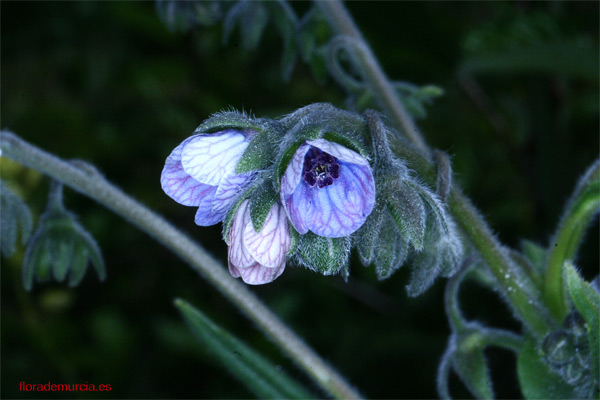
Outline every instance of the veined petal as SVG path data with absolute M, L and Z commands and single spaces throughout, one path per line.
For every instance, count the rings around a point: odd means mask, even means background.
M 247 268 L 237 270 L 242 279 L 246 284 L 255 285 L 259 285 L 269 283 L 273 281 L 280 276 L 283 272 L 285 268 L 285 263 L 276 268 L 271 268 L 260 265 L 257 261 L 254 264 Z
M 195 206 L 199 205 L 204 197 L 208 196 L 212 186 L 207 185 L 197 181 L 184 171 L 181 162 L 181 154 L 183 146 L 192 138 L 189 138 L 174 149 L 167 159 L 161 175 L 161 186 L 164 192 L 175 201 L 183 205 L 190 206 Z
M 244 200 L 236 212 L 230 229 L 230 245 L 228 249 L 228 257 L 229 263 L 235 267 L 241 274 L 242 269 L 250 267 L 256 262 L 252 257 L 249 251 L 245 247 L 243 243 L 243 235 L 245 228 L 250 222 L 249 200 Z
M 184 145 L 181 154 L 181 162 L 184 169 L 188 174 L 198 181 L 209 185 L 218 186 L 224 177 L 234 174 L 237 163 L 248 145 L 245 136 L 237 130 L 226 130 L 212 134 L 200 134 L 192 137 L 191 140 Z
M 307 191 L 308 199 L 302 199 L 303 202 L 309 204 L 308 211 L 304 219 L 309 230 L 320 236 L 329 237 L 344 237 L 356 231 L 364 222 L 373 209 L 375 197 L 375 190 L 373 177 L 369 167 L 340 163 L 340 176 L 333 184 L 324 188 Z
M 214 213 L 221 214 L 225 214 L 229 209 L 236 199 L 236 198 L 246 185 L 253 177 L 255 173 L 243 173 L 245 174 L 230 175 L 225 177 L 218 186 L 214 198 L 211 204 L 213 214 Z
M 239 270 L 234 266 L 232 265 L 230 261 L 228 263 L 228 268 L 230 273 L 233 278 L 239 278 L 240 276 Z
M 272 268 L 278 268 L 284 263 L 287 252 L 290 248 L 291 244 L 291 236 L 289 230 L 288 221 L 285 210 L 279 203 L 275 203 L 271 208 L 267 216 L 264 224 L 260 232 L 256 232 L 251 221 L 247 224 L 243 234 L 243 241 L 246 248 L 254 259 L 259 263 L 265 267 Z
M 337 143 L 331 142 L 324 139 L 318 139 L 314 140 L 307 140 L 306 143 L 319 149 L 333 156 L 339 160 L 349 163 L 366 166 L 370 165 L 369 164 L 368 160 L 361 155 L 354 151 L 349 149 L 344 146 Z
M 312 207 L 310 194 L 313 189 L 303 182 L 300 182 L 295 191 L 289 196 L 284 197 L 282 192 L 282 203 L 291 222 L 295 229 L 301 234 L 307 233 L 309 229 L 308 224 L 308 217 L 310 208 Z
M 195 223 L 200 226 L 210 226 L 215 224 L 223 220 L 229 208 L 224 208 L 216 211 L 212 209 L 212 205 L 214 202 L 215 194 L 218 187 L 206 185 L 211 188 L 210 191 L 208 191 L 206 196 L 202 198 L 195 216 Z
M 296 151 L 286 169 L 281 182 L 281 192 L 283 197 L 293 193 L 301 180 L 304 162 L 304 157 L 311 146 L 303 143 Z

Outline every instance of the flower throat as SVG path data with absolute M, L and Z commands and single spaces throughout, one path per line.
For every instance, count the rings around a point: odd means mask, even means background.
M 322 188 L 331 185 L 339 176 L 339 165 L 336 158 L 331 155 L 316 148 L 312 147 L 306 154 L 304 160 L 303 179 L 311 187 L 317 185 L 318 188 Z

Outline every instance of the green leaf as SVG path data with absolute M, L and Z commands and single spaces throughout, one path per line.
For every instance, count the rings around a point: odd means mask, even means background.
M 257 396 L 261 398 L 312 398 L 313 396 L 300 384 L 275 367 L 271 362 L 226 331 L 218 326 L 205 315 L 184 300 L 176 299 L 175 304 L 193 333 L 215 357 L 220 363 L 228 369 L 230 373 L 243 383 Z
M 259 132 L 251 141 L 238 162 L 234 171 L 239 174 L 263 169 L 267 167 L 271 162 L 273 151 L 272 142 L 268 131 L 264 130 Z
M 412 187 L 402 183 L 395 183 L 387 200 L 388 208 L 401 233 L 405 240 L 411 244 L 416 251 L 420 251 L 423 249 L 426 221 L 425 207 L 419 195 Z M 390 179 L 395 179 L 391 176 Z
M 531 337 L 527 337 L 521 351 L 518 356 L 517 361 L 517 371 L 522 393 L 526 399 L 570 399 L 578 397 L 573 387 L 567 384 L 559 374 L 553 370 L 544 360 L 542 356 L 537 350 L 536 341 Z
M 263 226 L 267 216 L 272 206 L 278 199 L 278 195 L 273 189 L 270 180 L 261 185 L 253 194 L 250 201 L 250 214 L 253 227 L 256 232 L 260 232 Z
M 308 233 L 300 236 L 300 241 L 296 255 L 300 262 L 308 268 L 324 275 L 333 275 L 338 273 L 348 262 L 351 242 L 350 237 L 336 238 L 331 238 L 319 236 L 309 231 Z
M 592 370 L 593 376 L 598 377 L 600 369 L 599 366 L 600 361 L 599 357 L 600 343 L 599 339 L 600 331 L 600 294 L 593 289 L 585 280 L 583 280 L 570 261 L 564 263 L 564 271 L 567 288 L 574 305 L 585 321 L 587 325 L 587 330 L 592 362 Z
M 483 399 L 492 399 L 494 396 L 491 379 L 483 351 L 486 343 L 482 340 L 482 336 L 476 331 L 469 331 L 457 336 L 456 345 L 457 345 L 452 357 L 453 365 L 455 370 L 463 382 L 476 398 Z
M 521 240 L 521 248 L 522 252 L 525 257 L 535 268 L 539 273 L 543 273 L 545 267 L 545 263 L 547 255 L 546 249 L 542 246 L 532 241 L 528 240 Z

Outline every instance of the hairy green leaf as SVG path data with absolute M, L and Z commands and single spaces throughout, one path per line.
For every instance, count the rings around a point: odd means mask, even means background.
M 220 363 L 228 369 L 231 374 L 244 384 L 256 395 L 261 398 L 290 398 L 301 399 L 313 397 L 304 387 L 280 370 L 263 356 L 217 325 L 197 309 L 182 299 L 176 299 L 175 304 L 193 333 L 215 357 Z

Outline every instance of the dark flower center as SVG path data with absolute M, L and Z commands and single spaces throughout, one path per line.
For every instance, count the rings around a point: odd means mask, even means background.
M 311 149 L 306 153 L 304 161 L 303 178 L 308 185 L 312 187 L 316 184 L 319 189 L 330 185 L 339 177 L 339 171 L 340 167 L 336 158 L 329 154 L 311 146 Z

